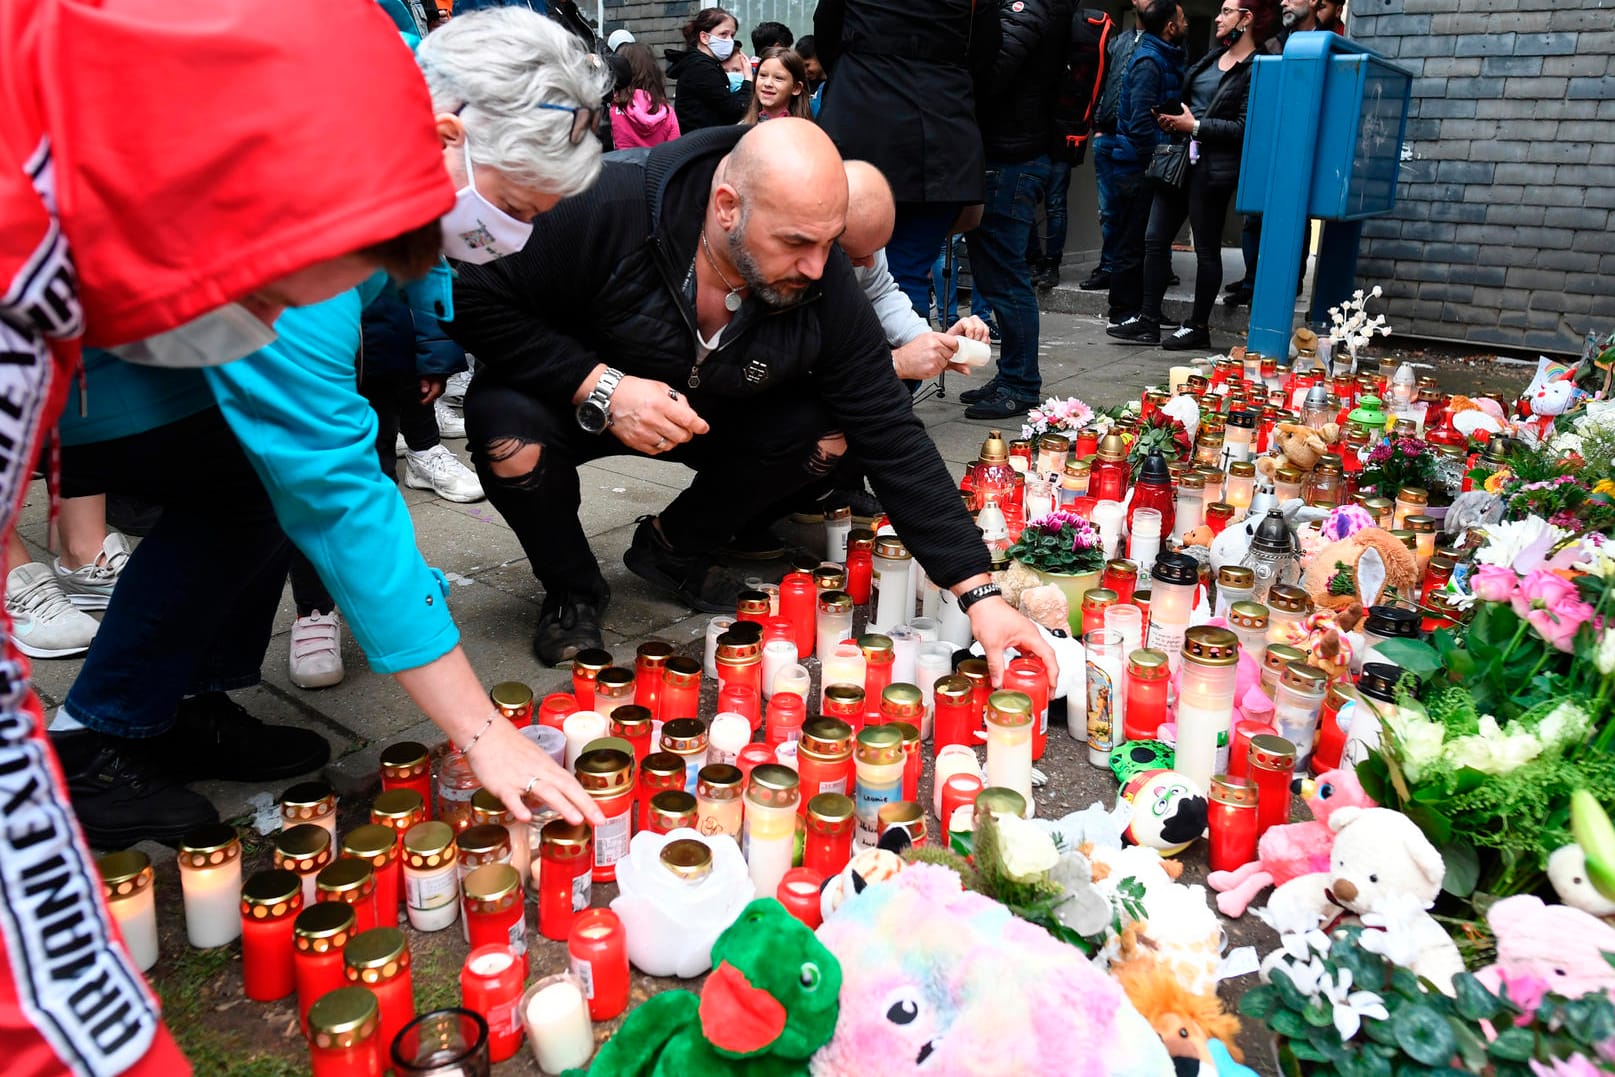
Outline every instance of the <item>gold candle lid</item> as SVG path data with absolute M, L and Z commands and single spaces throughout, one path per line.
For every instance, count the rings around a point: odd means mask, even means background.
M 503 826 L 513 820 L 512 813 L 496 795 L 484 788 L 480 788 L 473 793 L 471 804 L 471 818 L 473 825 L 496 825 Z
M 1255 474 L 1255 468 L 1253 463 L 1248 461 L 1234 461 L 1229 466 L 1227 474 L 1231 477 L 1246 478 L 1253 478 Z
M 857 550 L 872 552 L 876 536 L 874 531 L 866 528 L 854 528 L 849 533 L 848 545 L 850 551 Z M 1005 457 L 1007 461 L 1007 448 Z
M 823 592 L 843 592 L 846 582 L 846 575 L 844 570 L 838 567 L 821 566 L 813 570 L 812 575 L 816 589 L 821 592 L 819 600 L 823 601 Z
M 1000 719 L 996 724 L 1016 726 L 1028 724 L 1033 720 L 1031 697 L 1024 693 L 1013 691 L 995 691 L 988 698 L 988 713 Z
M 1007 463 L 1009 455 L 1008 447 L 1000 431 L 995 429 L 989 431 L 988 437 L 984 440 L 979 456 L 980 462 L 995 463 Z
M 1006 787 L 986 787 L 978 793 L 974 802 L 978 814 L 984 809 L 996 815 L 1012 815 L 1024 818 L 1027 806 L 1024 796 L 1017 791 Z
M 600 648 L 588 648 L 578 652 L 573 661 L 573 672 L 582 672 L 590 679 L 595 675 L 612 665 L 613 660 L 610 653 Z
M 918 804 L 911 802 L 894 802 L 882 805 L 878 810 L 877 815 L 878 828 L 882 831 L 892 826 L 899 826 L 909 831 L 910 835 L 917 840 L 925 835 L 925 816 L 923 810 Z
M 1409 551 L 1417 552 L 1417 534 L 1411 530 L 1405 529 L 1396 529 L 1389 532 L 1392 537 L 1403 544 Z
M 611 716 L 611 730 L 614 735 L 627 738 L 649 737 L 652 730 L 653 716 L 649 708 L 635 704 L 616 707 Z
M 682 778 L 686 773 L 686 766 L 681 756 L 670 752 L 662 751 L 646 755 L 640 766 L 641 773 L 665 779 L 676 777 Z M 664 726 L 664 742 L 665 738 L 665 724 Z
M 344 951 L 345 976 L 351 982 L 376 983 L 388 980 L 410 968 L 410 954 L 405 934 L 401 930 L 391 927 L 381 927 L 359 933 L 350 940 Z
M 964 677 L 971 681 L 973 686 L 978 683 L 985 682 L 990 683 L 990 671 L 985 659 L 971 658 L 959 662 L 955 671 L 957 675 Z
M 901 732 L 889 725 L 866 727 L 857 734 L 855 742 L 858 761 L 877 765 L 903 762 L 904 757 Z
M 873 552 L 875 556 L 891 560 L 908 559 L 912 556 L 900 539 L 894 535 L 882 535 L 877 538 Z
M 1324 692 L 1328 677 L 1322 670 L 1301 661 L 1292 661 L 1285 666 L 1280 683 L 1284 686 L 1299 692 L 1310 694 L 1320 694 Z
M 677 878 L 686 883 L 697 883 L 711 874 L 713 867 L 712 851 L 703 841 L 685 838 L 667 842 L 660 851 L 659 859 L 664 868 Z
M 296 873 L 282 869 L 267 869 L 256 872 L 248 878 L 242 888 L 241 899 L 242 914 L 248 918 L 262 920 L 278 918 L 301 909 L 303 905 L 301 880 Z
M 586 823 L 571 823 L 561 819 L 555 819 L 544 825 L 539 833 L 542 847 L 561 848 L 578 848 L 590 846 L 592 840 L 592 828 Z
M 694 825 L 698 811 L 695 797 L 682 789 L 669 789 L 657 793 L 650 799 L 648 812 L 650 819 L 656 822 L 663 831 Z
M 818 596 L 818 609 L 823 612 L 830 613 L 850 613 L 854 606 L 852 598 L 844 590 L 824 590 Z
M 1245 601 L 1232 604 L 1229 611 L 1231 623 L 1245 629 L 1263 629 L 1268 625 L 1269 615 L 1267 607 L 1261 603 L 1250 601 Z
M 448 824 L 440 821 L 429 821 L 413 825 L 404 835 L 404 852 L 407 864 L 418 869 L 433 869 L 455 863 L 457 856 L 454 828 Z
M 1185 471 L 1179 480 L 1178 485 L 1180 491 L 1187 490 L 1192 491 L 1204 489 L 1206 484 L 1205 476 L 1197 471 Z
M 1279 610 L 1290 613 L 1307 613 L 1311 607 L 1311 599 L 1305 590 L 1291 584 L 1275 584 L 1269 589 L 1267 604 L 1270 610 Z
M 375 866 L 384 866 L 395 857 L 397 847 L 396 832 L 390 828 L 379 824 L 363 824 L 347 832 L 342 841 L 342 852 L 344 856 L 368 859 Z
M 534 701 L 534 693 L 531 687 L 524 683 L 516 681 L 506 681 L 495 685 L 490 691 L 490 702 L 507 716 L 531 708 Z
M 880 706 L 882 714 L 895 718 L 920 717 L 924 712 L 925 706 L 922 693 L 918 686 L 901 682 L 888 685 L 883 689 Z
M 1110 462 L 1125 461 L 1127 457 L 1127 445 L 1120 433 L 1113 430 L 1104 435 L 1100 440 L 1097 447 L 1097 455 L 1100 460 Z
M 281 812 L 284 819 L 312 820 L 329 814 L 336 809 L 336 792 L 328 782 L 321 780 L 312 780 L 297 784 L 287 789 L 281 796 Z
M 850 506 L 844 503 L 826 507 L 823 514 L 826 520 L 837 521 L 850 520 L 852 515 Z
M 629 690 L 633 687 L 635 676 L 635 670 L 613 666 L 599 672 L 596 678 L 596 691 L 614 692 L 618 691 Z
M 413 818 L 417 820 L 425 814 L 425 803 L 419 792 L 409 789 L 395 789 L 382 792 L 372 801 L 371 816 L 373 822 L 389 821 L 401 824 Z
M 1259 734 L 1251 738 L 1249 746 L 1249 760 L 1251 764 L 1269 769 L 1282 769 L 1293 767 L 1296 757 L 1296 748 L 1292 742 L 1283 737 L 1269 734 Z
M 149 857 L 144 853 L 137 850 L 124 850 L 103 855 L 96 862 L 108 900 L 118 900 L 132 896 L 151 887 L 154 881 L 154 874 Z
M 1088 458 L 1068 461 L 1064 469 L 1064 474 L 1068 477 L 1086 477 L 1091 475 L 1092 464 Z
M 385 746 L 380 757 L 380 764 L 384 775 L 390 778 L 406 778 L 429 766 L 429 751 L 425 745 L 411 741 L 401 741 Z
M 855 812 L 855 805 L 851 798 L 839 793 L 821 793 L 809 799 L 806 808 L 806 822 L 809 829 L 818 828 L 816 832 L 841 829 L 841 825 L 851 821 Z
M 282 864 L 295 864 L 298 871 L 304 874 L 324 866 L 332 858 L 331 836 L 325 828 L 311 823 L 304 823 L 280 831 L 274 837 L 274 858 L 278 866 Z
M 700 661 L 684 656 L 675 656 L 667 659 L 663 667 L 662 673 L 664 684 L 676 687 L 689 687 L 698 685 L 702 675 L 702 667 Z
M 469 827 L 456 835 L 455 841 L 460 859 L 468 866 L 480 865 L 490 859 L 498 858 L 501 854 L 509 855 L 511 842 L 508 829 L 501 825 L 483 824 Z
M 611 747 L 585 751 L 578 756 L 575 766 L 576 777 L 585 790 L 593 796 L 609 797 L 632 787 L 634 779 L 633 755 Z
M 1202 666 L 1223 667 L 1237 665 L 1240 647 L 1237 635 L 1228 629 L 1203 625 L 1190 628 L 1186 631 L 1182 651 L 1183 660 Z
M 862 686 L 847 684 L 831 684 L 824 689 L 824 695 L 827 703 L 833 702 L 838 708 L 845 710 L 861 710 L 865 700 L 865 691 Z
M 1071 444 L 1071 440 L 1060 434 L 1050 432 L 1042 435 L 1036 441 L 1038 449 L 1047 450 L 1054 452 L 1069 451 Z
M 374 889 L 375 883 L 374 869 L 369 860 L 351 857 L 340 857 L 320 871 L 316 877 L 316 897 L 318 901 L 340 900 L 351 901 Z
M 313 1002 L 308 1012 L 309 1034 L 314 1047 L 329 1050 L 340 1050 L 353 1047 L 368 1040 L 379 1029 L 380 1017 L 379 1004 L 373 992 L 361 986 L 346 986 L 328 992 Z
M 1229 587 L 1237 589 L 1250 588 L 1254 586 L 1255 577 L 1252 569 L 1246 566 L 1226 565 L 1218 569 L 1217 582 L 1220 587 Z
M 1164 651 L 1148 648 L 1140 648 L 1131 652 L 1128 658 L 1128 669 L 1130 674 L 1142 680 L 1153 681 L 1166 679 L 1170 674 L 1169 657 Z
M 661 735 L 661 746 L 664 751 L 685 754 L 704 752 L 707 744 L 708 730 L 707 722 L 699 718 L 688 717 L 675 719 L 664 723 Z
M 895 648 L 893 640 L 888 636 L 878 633 L 869 633 L 857 638 L 857 645 L 867 661 L 873 658 L 883 658 L 889 655 L 894 656 Z
M 845 758 L 851 754 L 853 733 L 851 725 L 836 718 L 822 717 L 805 722 L 798 751 L 829 758 Z
M 737 614 L 746 614 L 767 616 L 772 608 L 772 601 L 768 593 L 760 590 L 744 590 L 737 596 Z
M 294 948 L 301 952 L 322 953 L 342 950 L 350 939 L 357 924 L 356 911 L 352 905 L 339 901 L 326 901 L 306 907 L 295 917 L 293 929 Z
M 934 696 L 943 698 L 954 704 L 967 702 L 973 694 L 973 688 L 971 682 L 966 677 L 950 674 L 938 678 L 933 689 Z
M 641 668 L 651 669 L 663 667 L 668 659 L 674 656 L 674 648 L 670 643 L 660 640 L 648 640 L 640 645 L 636 650 L 636 665 Z
M 491 863 L 477 867 L 466 875 L 462 882 L 463 894 L 472 912 L 477 913 L 495 912 L 514 904 L 513 898 L 519 900 L 521 883 L 517 869 L 509 864 Z
M 1283 644 L 1276 644 L 1268 646 L 1263 659 L 1264 668 L 1281 675 L 1286 666 L 1294 662 L 1301 662 L 1305 660 L 1307 654 L 1295 646 Z
M 738 798 L 741 794 L 744 777 L 739 768 L 728 764 L 709 764 L 699 770 L 697 777 L 697 796 L 712 800 L 730 800 Z
M 1429 495 L 1426 489 L 1414 486 L 1402 486 L 1396 494 L 1396 500 L 1409 504 L 1423 505 L 1428 503 Z
M 800 782 L 797 772 L 792 768 L 777 764 L 760 764 L 751 770 L 745 796 L 756 805 L 772 807 L 793 808 L 800 800 Z
M 229 824 L 217 823 L 195 828 L 181 840 L 178 853 L 178 863 L 182 868 L 205 869 L 223 865 L 239 858 L 242 852 L 242 847 L 235 828 Z
M 920 728 L 912 723 L 904 721 L 895 721 L 887 724 L 899 731 L 906 751 L 915 751 L 921 740 Z
M 1438 522 L 1434 517 L 1420 514 L 1407 515 L 1404 521 L 1407 529 L 1416 534 L 1436 534 L 1438 529 Z

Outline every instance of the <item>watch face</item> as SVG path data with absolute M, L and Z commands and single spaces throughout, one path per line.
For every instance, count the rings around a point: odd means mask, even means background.
M 607 412 L 599 405 L 587 400 L 578 406 L 576 413 L 578 422 L 581 428 L 589 433 L 597 434 L 602 432 L 607 426 Z

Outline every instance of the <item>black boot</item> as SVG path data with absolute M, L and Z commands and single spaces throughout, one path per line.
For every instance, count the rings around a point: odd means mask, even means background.
M 746 589 L 744 579 L 720 565 L 706 554 L 685 554 L 674 550 L 658 532 L 654 516 L 643 516 L 624 558 L 625 565 L 638 576 L 670 592 L 681 601 L 696 610 L 711 613 L 733 612 L 739 591 Z
M 149 759 L 147 742 L 106 736 L 88 729 L 52 735 L 52 741 L 65 775 L 73 810 L 91 846 L 101 850 L 117 850 L 147 839 L 174 846 L 192 829 L 218 821 L 217 812 L 206 798 L 169 780 Z
M 315 772 L 330 760 L 330 745 L 320 733 L 299 727 L 270 725 L 253 716 L 223 692 L 209 692 L 182 701 L 177 709 L 175 725 L 170 731 L 151 740 L 152 757 L 172 779 L 182 782 L 212 779 L 246 782 L 272 781 Z
M 581 650 L 604 648 L 601 630 L 604 611 L 609 602 L 610 591 L 602 577 L 589 581 L 580 581 L 577 586 L 553 589 L 546 592 L 533 642 L 534 655 L 546 666 L 568 665 Z

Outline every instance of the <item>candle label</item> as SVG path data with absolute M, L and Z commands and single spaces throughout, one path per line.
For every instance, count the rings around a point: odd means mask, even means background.
M 519 1029 L 519 1016 L 520 996 L 504 1005 L 491 1006 L 486 1014 L 491 1036 L 511 1035 Z
M 1169 656 L 1169 669 L 1175 674 L 1181 662 L 1181 652 L 1188 625 L 1164 624 L 1157 620 L 1151 619 L 1148 627 L 1147 646 L 1152 649 L 1163 651 Z
M 508 947 L 510 951 L 519 957 L 527 953 L 527 945 L 525 939 L 525 915 L 510 925 L 507 930 L 508 940 Z
M 571 884 L 572 896 L 571 903 L 573 912 L 579 912 L 589 907 L 592 894 L 592 874 L 588 871 L 583 871 L 572 878 Z
M 606 866 L 613 865 L 627 855 L 630 837 L 630 811 L 625 811 L 618 815 L 607 817 L 604 823 L 595 828 L 594 835 L 595 862 L 596 866 Z
M 431 910 L 451 904 L 458 899 L 459 884 L 456 871 L 452 868 L 431 874 L 405 872 L 406 901 L 409 907 L 419 910 Z
M 1089 660 L 1086 664 L 1087 680 L 1087 713 L 1088 745 L 1091 751 L 1109 752 L 1114 745 L 1113 716 L 1115 685 L 1111 670 Z
M 831 780 L 825 780 L 820 782 L 818 789 L 819 794 L 831 793 L 840 794 L 845 794 L 847 790 L 847 782 L 845 776 Z
M 585 998 L 592 1001 L 595 996 L 592 968 L 592 962 L 579 958 L 575 955 L 569 955 L 569 965 L 571 974 L 577 978 L 583 985 Z
M 879 837 L 878 811 L 885 804 L 901 802 L 902 798 L 902 776 L 900 771 L 893 782 L 881 784 L 868 783 L 860 778 L 856 785 L 856 814 L 859 842 L 868 846 L 875 846 Z

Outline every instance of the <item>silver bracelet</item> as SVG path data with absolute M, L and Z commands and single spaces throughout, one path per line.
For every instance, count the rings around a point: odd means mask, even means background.
M 498 716 L 498 712 L 493 712 L 487 719 L 484 725 L 470 741 L 460 750 L 462 754 L 468 756 L 470 752 L 482 737 L 491 727 L 493 723 Z

